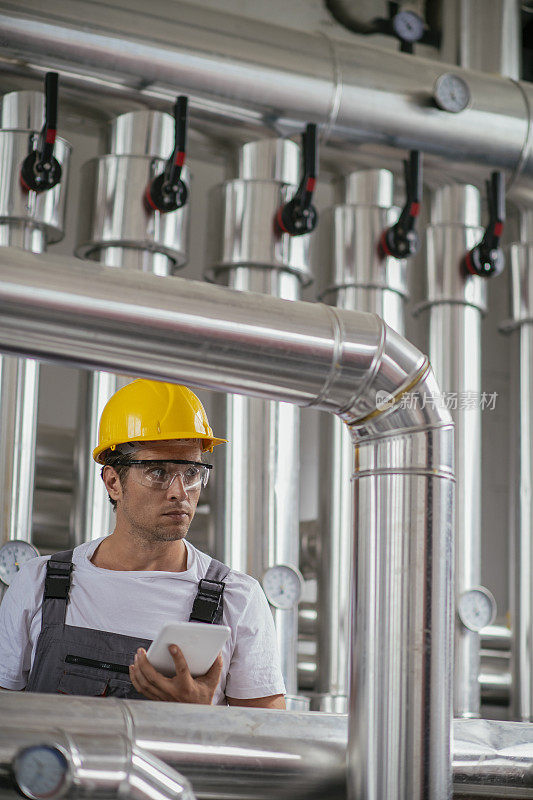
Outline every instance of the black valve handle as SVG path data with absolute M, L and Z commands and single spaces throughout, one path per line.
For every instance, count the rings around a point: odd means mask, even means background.
M 145 193 L 145 199 L 149 209 L 159 211 L 163 213 L 174 211 L 182 207 L 187 203 L 188 195 L 188 189 L 185 183 L 181 178 L 182 169 L 185 162 L 186 152 L 187 120 L 187 108 L 188 100 L 187 96 L 179 95 L 176 100 L 174 107 L 175 133 L 173 151 L 166 163 L 164 171 L 155 177 L 147 187 Z
M 316 184 L 318 169 L 317 125 L 310 123 L 302 135 L 302 146 L 303 176 L 294 197 L 278 209 L 276 216 L 276 222 L 279 230 L 292 236 L 300 236 L 311 232 L 316 228 L 318 221 L 318 213 L 312 202 L 314 192 Z
M 480 243 L 467 253 L 465 257 L 465 264 L 467 271 L 471 274 L 489 278 L 502 274 L 505 263 L 503 253 L 500 247 L 500 240 L 503 233 L 505 218 L 505 194 L 504 177 L 502 171 L 496 171 L 491 174 L 491 180 L 486 182 L 487 195 L 489 212 L 489 222 Z
M 413 256 L 418 252 L 420 244 L 419 236 L 415 228 L 416 220 L 420 212 L 422 197 L 422 156 L 420 151 L 410 151 L 409 160 L 404 160 L 404 167 L 406 194 L 406 202 L 396 223 L 382 233 L 380 241 L 381 250 L 385 255 L 397 258 L 405 258 Z
M 51 189 L 61 181 L 61 166 L 53 154 L 57 131 L 58 87 L 58 72 L 48 72 L 45 76 L 45 117 L 44 124 L 39 136 L 36 149 L 31 151 L 24 160 L 21 167 L 21 181 L 23 188 L 27 191 L 41 192 Z

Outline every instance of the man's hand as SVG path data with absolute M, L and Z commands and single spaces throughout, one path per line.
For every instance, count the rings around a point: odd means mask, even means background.
M 165 677 L 154 668 L 147 659 L 146 652 L 143 648 L 139 649 L 135 657 L 134 664 L 129 667 L 130 678 L 135 689 L 146 697 L 151 700 L 201 704 L 211 704 L 217 686 L 220 679 L 222 668 L 222 658 L 220 654 L 205 675 L 193 679 L 181 650 L 175 645 L 170 645 L 169 650 L 175 663 L 176 675 L 172 678 Z

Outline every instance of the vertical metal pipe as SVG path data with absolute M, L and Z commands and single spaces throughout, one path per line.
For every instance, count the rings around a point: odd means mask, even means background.
M 62 139 L 57 140 L 54 153 L 62 165 L 63 183 L 39 195 L 34 192 L 24 192 L 20 183 L 20 167 L 43 124 L 44 97 L 41 93 L 24 91 L 7 94 L 0 101 L 0 229 L 0 245 L 19 248 L 38 254 L 46 251 L 47 241 L 58 241 L 62 236 L 69 147 Z M 39 364 L 31 359 L 21 359 L 0 355 L 0 543 L 8 539 L 31 540 L 35 466 L 39 380 Z
M 218 507 L 216 538 L 220 557 L 234 568 L 247 572 L 260 580 L 270 566 L 285 564 L 299 568 L 299 409 L 290 404 L 229 395 L 221 399 L 218 412 L 221 427 L 230 443 L 223 453 L 218 453 L 217 477 Z M 212 197 L 210 266 L 208 276 L 236 290 L 260 293 L 293 301 L 300 299 L 302 283 L 309 281 L 308 254 L 310 236 L 294 237 L 275 233 L 274 220 L 277 209 L 297 189 L 299 170 L 299 149 L 293 141 L 271 139 L 244 145 L 239 154 L 239 177 L 216 189 Z M 297 703 L 297 662 L 298 604 L 289 609 L 273 607 L 282 670 L 290 703 Z
M 481 323 L 486 304 L 486 285 L 482 278 L 466 275 L 462 263 L 465 253 L 480 240 L 480 194 L 475 186 L 458 184 L 438 188 L 432 197 L 431 220 L 426 236 L 428 281 L 427 299 L 417 310 L 426 309 L 429 314 L 429 357 L 443 394 L 439 401 L 449 407 L 455 424 L 455 456 L 457 483 L 456 511 L 455 590 L 456 604 L 461 594 L 480 585 L 481 537 Z M 455 628 L 454 715 L 460 717 L 475 717 L 480 715 L 480 697 L 478 680 L 480 640 L 477 632 L 467 629 L 456 614 Z
M 174 122 L 170 115 L 159 112 L 137 111 L 124 114 L 116 118 L 111 125 L 109 155 L 92 160 L 85 165 L 85 182 L 93 191 L 92 215 L 87 219 L 77 254 L 111 267 L 168 277 L 175 268 L 186 264 L 188 227 L 188 205 L 170 214 L 149 211 L 143 204 L 144 192 L 149 181 L 164 168 L 164 158 L 170 156 L 174 143 Z M 76 471 L 73 530 L 76 544 L 106 535 L 114 529 L 113 511 L 100 476 L 101 468 L 92 462 L 91 453 L 98 440 L 98 425 L 104 406 L 115 391 L 128 382 L 128 378 L 105 372 L 82 373 L 78 425 L 78 435 L 75 459 Z M 185 166 L 183 176 L 189 183 L 191 175 Z
M 531 645 L 533 630 L 533 463 L 532 459 L 533 431 L 533 286 L 532 278 L 533 249 L 527 215 L 522 215 L 522 242 L 511 245 L 508 251 L 511 270 L 511 319 L 502 326 L 505 332 L 512 331 L 512 402 L 510 439 L 511 445 L 510 504 L 511 552 L 510 576 L 511 598 L 511 663 L 512 679 L 511 702 L 513 718 L 522 721 L 533 721 L 533 653 Z
M 405 407 L 418 405 L 421 419 L 426 418 L 427 431 L 412 431 L 412 418 L 393 438 L 387 435 L 386 415 L 391 426 L 395 416 L 402 420 L 403 400 L 367 430 L 354 430 L 355 456 L 354 486 L 355 498 L 355 608 L 352 615 L 353 654 L 351 683 L 349 740 L 350 798 L 354 800 L 406 800 L 451 797 L 450 730 L 451 725 L 453 512 L 453 427 L 445 424 L 446 413 L 430 407 L 438 396 L 438 386 L 432 376 L 404 395 Z
M 448 63 L 456 64 L 462 68 L 503 75 L 519 81 L 521 72 L 521 45 L 520 3 L 515 0 L 493 0 L 489 5 L 483 0 L 447 0 L 441 4 L 443 9 L 442 17 L 443 39 L 441 49 L 442 59 Z
M 350 585 L 350 568 L 353 545 L 353 487 L 350 477 L 353 470 L 353 446 L 349 431 L 337 417 L 323 416 L 320 432 L 320 462 L 324 468 L 321 472 L 319 516 L 320 520 L 321 554 L 318 570 L 318 668 L 316 691 L 311 701 L 311 707 L 317 710 L 346 712 L 348 705 L 350 639 L 348 623 L 352 591 Z M 393 207 L 393 174 L 387 170 L 357 170 L 344 180 L 342 204 L 334 207 L 328 216 L 332 235 L 332 259 L 333 273 L 331 283 L 320 298 L 340 308 L 376 313 L 401 335 L 404 331 L 404 308 L 407 291 L 406 278 L 406 262 L 379 255 L 378 244 L 382 231 L 397 220 L 398 210 Z

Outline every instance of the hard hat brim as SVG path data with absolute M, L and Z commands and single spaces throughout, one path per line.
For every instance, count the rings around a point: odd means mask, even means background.
M 207 451 L 211 452 L 215 446 L 228 442 L 228 440 L 211 436 L 201 434 L 194 432 L 188 432 L 187 435 L 183 434 L 172 434 L 166 433 L 159 436 L 155 435 L 150 437 L 150 442 L 163 441 L 175 441 L 195 439 L 203 440 L 204 444 L 202 451 Z M 119 442 L 108 442 L 101 444 L 93 450 L 92 456 L 95 462 L 102 465 L 106 463 L 102 455 L 108 450 L 122 444 L 137 442 L 140 444 L 147 444 L 148 442 L 138 438 L 132 438 L 132 439 Z

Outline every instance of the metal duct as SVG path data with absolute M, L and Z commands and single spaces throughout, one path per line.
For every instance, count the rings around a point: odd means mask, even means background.
M 111 124 L 109 148 L 110 154 L 89 161 L 84 167 L 83 181 L 92 200 L 91 214 L 84 218 L 85 228 L 81 234 L 81 243 L 75 252 L 79 255 L 112 267 L 167 276 L 187 262 L 188 250 L 189 204 L 170 214 L 148 210 L 143 200 L 146 188 L 153 178 L 164 170 L 166 161 L 174 148 L 174 120 L 169 114 L 151 111 L 136 111 L 120 115 Z M 101 467 L 92 462 L 91 454 L 98 440 L 98 425 L 104 406 L 117 389 L 126 384 L 130 379 L 109 373 L 95 372 L 83 374 L 78 413 L 78 438 L 75 458 L 76 468 L 76 484 L 74 504 L 74 538 L 76 544 L 111 533 L 114 527 L 114 513 L 100 476 Z M 190 171 L 184 166 L 183 177 L 190 187 Z
M 6 352 L 169 380 L 185 380 L 207 389 L 238 392 L 333 412 L 352 426 L 355 445 L 357 613 L 352 632 L 354 654 L 350 716 L 350 796 L 379 800 L 421 800 L 430 796 L 447 798 L 451 796 L 450 750 L 452 588 L 453 430 L 448 413 L 433 406 L 439 391 L 424 356 L 374 315 L 250 294 L 175 278 L 169 279 L 134 273 L 127 276 L 99 265 L 81 267 L 71 259 L 49 259 L 6 249 L 0 253 L 0 348 Z M 412 392 L 429 400 L 422 409 L 402 406 L 403 395 Z M 376 407 L 384 392 L 391 399 L 386 411 Z
M 510 245 L 508 252 L 511 270 L 511 319 L 501 327 L 506 332 L 512 331 L 512 370 L 511 455 L 510 496 L 512 549 L 510 581 L 511 591 L 511 617 L 512 711 L 514 719 L 533 720 L 533 654 L 531 645 L 533 626 L 533 580 L 532 575 L 533 549 L 533 466 L 532 462 L 533 412 L 533 287 L 531 278 L 533 265 L 533 247 L 528 225 L 524 225 L 522 233 L 523 242 Z
M 138 703 L 116 700 L 0 692 L 0 711 L 4 723 L 0 736 L 0 789 L 5 800 L 15 800 L 19 795 L 8 788 L 7 778 L 12 759 L 20 747 L 43 742 L 63 744 L 68 749 L 69 740 L 81 744 L 77 752 L 101 752 L 104 740 L 112 754 L 123 741 L 137 747 L 181 773 L 190 781 L 199 800 L 269 800 L 273 797 L 308 797 L 317 786 L 324 785 L 323 796 L 327 796 L 327 774 L 338 775 L 346 768 L 347 715 L 269 711 L 258 709 L 212 707 L 165 703 Z M 452 753 L 454 798 L 488 797 L 493 800 L 533 797 L 533 740 L 531 724 L 474 719 L 453 721 Z M 99 765 L 91 758 L 82 760 L 95 780 L 99 777 Z M 118 776 L 113 768 L 106 774 L 111 786 Z
M 431 220 L 426 236 L 428 281 L 427 299 L 416 311 L 427 310 L 429 314 L 429 348 L 431 361 L 443 392 L 438 401 L 440 405 L 450 408 L 455 424 L 455 457 L 457 481 L 455 559 L 455 593 L 456 605 L 462 594 L 480 585 L 481 548 L 481 320 L 486 308 L 486 283 L 479 277 L 467 276 L 462 266 L 464 255 L 481 239 L 480 216 L 480 194 L 475 186 L 454 184 L 437 189 L 432 197 Z M 479 633 L 466 628 L 456 614 L 455 629 L 454 714 L 459 717 L 480 716 L 479 678 Z
M 170 15 L 166 3 L 154 0 L 149 9 L 132 8 L 130 4 L 106 9 L 104 26 L 100 6 L 85 0 L 67 4 L 62 0 L 49 0 L 44 8 L 40 0 L 26 0 L 23 13 L 18 2 L 4 3 L 0 19 L 3 38 L 2 57 L 37 65 L 48 65 L 51 59 L 64 73 L 64 83 L 84 90 L 84 103 L 88 92 L 100 91 L 143 102 L 165 104 L 175 97 L 176 87 L 190 95 L 192 117 L 230 138 L 275 130 L 279 134 L 293 133 L 309 120 L 324 125 L 323 138 L 335 147 L 358 145 L 359 153 L 383 153 L 384 148 L 417 149 L 453 160 L 445 167 L 448 171 L 456 165 L 464 177 L 465 163 L 496 165 L 528 180 L 533 173 L 533 136 L 530 123 L 533 90 L 530 85 L 497 76 L 453 68 L 468 82 L 472 98 L 469 107 L 459 114 L 449 114 L 436 108 L 432 101 L 435 80 L 447 69 L 443 64 L 371 46 L 359 39 L 354 43 L 328 40 L 327 36 L 308 34 L 180 3 Z
M 353 546 L 353 487 L 349 478 L 353 469 L 353 448 L 348 429 L 336 418 L 330 415 L 321 420 L 320 441 L 320 462 L 323 466 L 321 483 L 319 512 L 321 535 L 321 555 L 318 566 L 318 598 L 319 620 L 317 654 L 318 666 L 316 692 L 310 706 L 316 710 L 345 712 L 348 708 L 350 599 L 354 589 L 350 585 L 350 565 Z M 407 290 L 405 261 L 380 256 L 378 245 L 381 233 L 398 219 L 398 210 L 393 207 L 393 174 L 383 170 L 361 170 L 351 174 L 344 180 L 342 204 L 335 206 L 321 221 L 331 229 L 333 274 L 329 285 L 320 298 L 340 308 L 377 313 L 399 334 L 404 334 L 404 307 Z
M 20 172 L 21 166 L 43 125 L 44 113 L 44 97 L 42 93 L 24 91 L 4 95 L 0 101 L 0 244 L 39 253 L 44 252 L 48 241 L 58 241 L 63 235 L 67 175 L 70 146 L 62 139 L 56 139 L 54 154 L 63 167 L 63 182 L 52 189 L 41 193 L 24 191 L 21 185 Z M 0 543 L 8 539 L 32 540 L 32 514 L 35 477 L 35 460 L 39 374 L 38 364 L 34 360 L 0 357 L 0 484 L 1 488 L 0 509 Z
M 218 470 L 216 533 L 218 555 L 226 563 L 261 580 L 268 568 L 283 564 L 299 569 L 299 447 L 300 411 L 293 405 L 229 394 L 218 400 L 217 424 L 229 441 L 229 446 L 215 456 Z M 300 178 L 300 148 L 291 140 L 269 139 L 244 145 L 239 152 L 238 177 L 215 188 L 211 196 L 208 267 L 207 277 L 239 291 L 254 292 L 294 301 L 300 299 L 302 285 L 310 282 L 310 235 L 294 236 L 276 232 L 274 221 L 277 210 L 295 194 Z M 289 608 L 272 607 L 289 708 L 298 692 L 297 673 L 298 603 Z

